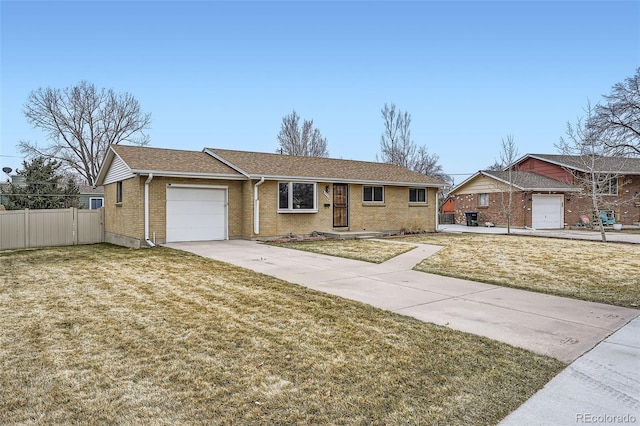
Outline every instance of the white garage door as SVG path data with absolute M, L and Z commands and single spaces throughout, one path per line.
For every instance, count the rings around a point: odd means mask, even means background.
M 184 187 L 168 186 L 166 194 L 166 242 L 195 241 L 218 240 L 227 239 L 227 190 L 223 188 L 199 187 Z
M 559 229 L 564 227 L 564 208 L 563 210 L 564 195 L 560 194 L 551 194 L 547 195 L 539 194 L 533 194 L 532 199 L 532 226 L 536 229 Z

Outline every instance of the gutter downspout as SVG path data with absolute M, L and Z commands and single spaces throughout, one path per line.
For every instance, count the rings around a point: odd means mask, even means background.
M 147 180 L 145 181 L 144 192 L 144 238 L 146 243 L 149 247 L 153 247 L 156 245 L 149 239 L 149 184 L 153 178 L 153 173 L 149 173 Z
M 259 235 L 260 231 L 259 221 L 260 217 L 259 210 L 260 201 L 258 195 L 258 187 L 266 181 L 264 175 L 254 186 L 254 234 Z
M 439 200 L 440 190 L 444 188 L 437 188 L 435 192 L 435 232 L 439 232 Z

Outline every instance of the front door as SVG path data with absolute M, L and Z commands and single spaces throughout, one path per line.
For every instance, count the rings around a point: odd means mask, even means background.
M 348 227 L 348 184 L 333 184 L 333 227 Z

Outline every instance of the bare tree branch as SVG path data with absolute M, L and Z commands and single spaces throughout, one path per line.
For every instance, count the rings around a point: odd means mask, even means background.
M 507 137 L 502 139 L 501 141 L 500 164 L 507 170 L 508 190 L 505 200 L 505 193 L 501 191 L 502 199 L 502 210 L 507 220 L 507 233 L 510 234 L 511 226 L 511 218 L 513 210 L 513 195 L 515 191 L 515 186 L 517 183 L 515 177 L 517 175 L 514 171 L 515 162 L 517 159 L 519 154 L 513 135 L 507 135 Z
M 411 115 L 407 112 L 403 112 L 396 109 L 396 105 L 392 103 L 389 105 L 385 103 L 381 111 L 384 125 L 384 130 L 380 138 L 381 161 L 397 165 L 451 183 L 452 181 L 451 177 L 444 172 L 441 165 L 438 164 L 439 156 L 435 154 L 430 154 L 424 145 L 418 147 L 412 139 L 410 127 L 411 121 Z
M 21 152 L 29 157 L 43 156 L 60 161 L 64 167 L 75 171 L 90 185 L 94 184 L 105 154 L 110 145 L 126 142 L 142 145 L 149 144 L 148 136 L 143 133 L 150 125 L 151 116 L 142 112 L 138 101 L 129 93 L 116 94 L 112 89 L 98 89 L 89 82 L 81 81 L 78 85 L 62 89 L 50 88 L 41 88 L 31 92 L 24 107 L 23 113 L 32 126 L 41 130 L 48 136 L 49 144 L 44 148 L 28 141 L 20 141 L 19 146 Z
M 593 114 L 585 124 L 591 132 L 601 135 L 602 141 L 605 145 L 609 154 L 616 155 L 622 155 L 627 154 L 640 155 L 640 67 L 634 76 L 626 78 L 624 82 L 618 83 L 613 86 L 610 94 L 603 96 L 605 103 L 597 105 L 594 109 Z

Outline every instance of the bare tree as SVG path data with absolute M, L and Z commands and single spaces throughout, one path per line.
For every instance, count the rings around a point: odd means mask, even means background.
M 600 211 L 609 206 L 604 196 L 611 195 L 612 187 L 617 189 L 620 172 L 624 167 L 625 158 L 621 157 L 614 157 L 606 155 L 610 152 L 609 144 L 601 138 L 605 135 L 600 129 L 590 125 L 594 117 L 595 111 L 589 102 L 585 110 L 585 117 L 578 119 L 574 126 L 568 121 L 566 133 L 567 139 L 561 138 L 556 147 L 562 155 L 572 156 L 571 162 L 577 166 L 567 169 L 572 175 L 575 184 L 582 187 L 585 195 L 589 197 L 592 211 L 587 213 L 592 213 L 598 221 L 598 226 L 603 243 L 607 241 L 603 222 L 600 218 Z
M 605 146 L 609 154 L 618 155 L 631 154 L 640 155 L 640 67 L 634 76 L 626 78 L 624 82 L 618 83 L 613 86 L 610 94 L 603 96 L 605 103 L 597 105 L 591 118 L 585 123 L 591 132 L 602 135 L 601 141 Z
M 277 136 L 280 147 L 278 151 L 283 154 L 312 157 L 328 157 L 327 140 L 322 135 L 319 129 L 313 127 L 313 120 L 304 120 L 302 126 L 299 125 L 300 118 L 295 111 L 290 114 L 282 118 L 282 122 L 281 129 Z
M 450 184 L 452 183 L 452 177 L 444 172 L 442 166 L 438 163 L 439 159 L 438 155 L 434 153 L 429 153 L 425 146 L 419 146 L 413 161 L 413 165 L 409 168 L 422 174 L 439 179 Z
M 411 137 L 410 125 L 411 123 L 411 115 L 407 112 L 396 110 L 396 105 L 392 102 L 390 106 L 385 103 L 381 112 L 384 124 L 384 131 L 380 139 L 381 161 L 393 164 L 410 169 L 413 164 L 417 149 Z
M 98 89 L 92 84 L 86 81 L 82 81 L 76 85 L 62 89 L 52 88 L 40 88 L 30 93 L 23 111 L 29 123 L 47 134 L 50 143 L 45 147 L 28 141 L 20 141 L 19 146 L 21 152 L 31 158 L 43 157 L 60 161 L 63 167 L 73 170 L 90 184 L 94 185 L 106 151 L 110 145 L 128 142 L 140 145 L 146 145 L 150 142 L 144 132 L 150 125 L 150 114 L 143 113 L 137 100 L 130 93 L 116 93 L 111 89 Z
M 519 154 L 513 135 L 508 135 L 501 140 L 501 150 L 499 163 L 503 166 L 503 170 L 506 170 L 508 189 L 507 193 L 501 192 L 502 196 L 501 205 L 503 213 L 507 221 L 507 233 L 510 234 L 511 222 L 511 217 L 513 209 L 513 195 L 515 191 L 516 178 L 517 174 L 514 170 L 515 162 L 517 159 Z
M 397 109 L 394 103 L 390 105 L 385 103 L 381 112 L 384 125 L 384 130 L 381 136 L 380 141 L 381 161 L 397 165 L 451 183 L 452 181 L 451 177 L 444 172 L 441 165 L 438 164 L 439 156 L 428 152 L 427 146 L 417 146 L 411 137 L 411 116 L 407 111 L 403 112 Z

